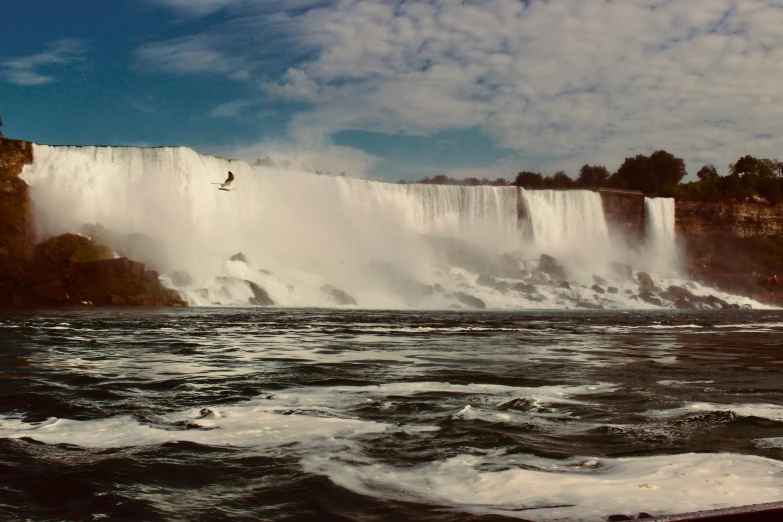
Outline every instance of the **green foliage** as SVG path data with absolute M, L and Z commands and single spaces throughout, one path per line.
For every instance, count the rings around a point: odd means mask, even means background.
M 697 178 L 702 181 L 714 181 L 718 179 L 719 175 L 714 165 L 709 164 L 704 166 L 699 170 L 697 174 Z
M 586 188 L 597 188 L 605 186 L 609 182 L 610 175 L 605 166 L 591 166 L 586 164 L 581 167 L 579 176 L 576 182 L 578 186 Z
M 610 178 L 614 183 L 609 183 L 616 188 L 621 188 L 641 191 L 647 194 L 669 195 L 674 192 L 678 184 L 687 173 L 685 167 L 684 161 L 663 150 L 654 152 L 651 156 L 638 155 L 633 158 L 627 158 L 615 174 Z

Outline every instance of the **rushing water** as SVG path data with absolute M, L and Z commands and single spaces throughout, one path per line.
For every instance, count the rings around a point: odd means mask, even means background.
M 674 200 L 648 199 L 650 248 L 627 248 L 623 241 L 610 241 L 600 195 L 591 191 L 528 191 L 510 187 L 472 187 L 388 183 L 259 166 L 202 155 L 188 148 L 62 147 L 35 145 L 33 162 L 21 173 L 29 188 L 40 238 L 67 232 L 87 234 L 112 246 L 120 254 L 145 263 L 161 274 L 164 283 L 178 290 L 193 305 L 248 304 L 254 293 L 250 283 L 263 287 L 275 303 L 290 306 L 331 306 L 335 304 L 321 289 L 325 286 L 346 292 L 363 308 L 441 308 L 464 305 L 464 293 L 492 308 L 568 308 L 581 301 L 610 308 L 644 308 L 652 305 L 625 294 L 612 262 L 651 272 L 661 288 L 685 283 L 676 271 L 678 257 L 667 241 L 673 242 Z M 567 270 L 557 279 L 527 277 L 525 284 L 540 286 L 535 292 L 508 291 L 505 287 L 517 283 L 542 253 L 553 255 Z M 477 284 L 479 276 L 506 277 L 515 273 L 518 278 L 492 286 Z M 234 192 L 215 190 L 228 171 L 235 173 Z M 590 287 L 602 280 L 620 292 L 597 295 Z M 228 260 L 241 251 L 250 263 L 237 263 Z M 570 286 L 564 290 L 560 279 L 566 279 Z M 525 220 L 517 222 L 522 208 Z M 187 278 L 173 277 L 186 271 Z
M 531 520 L 601 520 L 613 515 L 660 514 L 783 500 L 783 353 L 780 348 L 783 313 L 776 311 L 681 312 L 668 311 L 516 312 L 322 310 L 318 309 L 44 310 L 0 315 L 0 518 L 17 520 L 497 520 L 491 516 Z

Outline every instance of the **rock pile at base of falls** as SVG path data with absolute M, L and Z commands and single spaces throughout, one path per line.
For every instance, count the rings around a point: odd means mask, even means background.
M 358 303 L 353 297 L 344 291 L 328 284 L 326 284 L 320 287 L 320 291 L 326 295 L 334 303 L 338 305 L 352 305 L 356 306 Z

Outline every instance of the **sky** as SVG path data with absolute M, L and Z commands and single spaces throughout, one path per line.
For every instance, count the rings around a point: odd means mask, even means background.
M 28 0 L 0 4 L 0 111 L 6 136 L 48 144 L 181 145 L 225 157 L 252 160 L 259 157 L 289 158 L 308 168 L 388 180 L 414 180 L 438 174 L 512 179 L 522 169 L 551 174 L 562 169 L 575 178 L 582 164 L 601 164 L 614 171 L 626 157 L 663 149 L 685 159 L 690 179 L 707 162 L 725 174 L 729 164 L 746 154 L 771 158 L 783 158 L 783 0 L 68 0 Z

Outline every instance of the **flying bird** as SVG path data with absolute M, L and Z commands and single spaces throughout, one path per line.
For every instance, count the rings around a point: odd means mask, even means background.
M 229 171 L 228 176 L 225 182 L 221 184 L 217 183 L 213 183 L 215 184 L 219 184 L 221 186 L 217 189 L 219 190 L 228 191 L 234 190 L 231 186 L 232 182 L 234 181 L 234 177 L 233 173 Z

